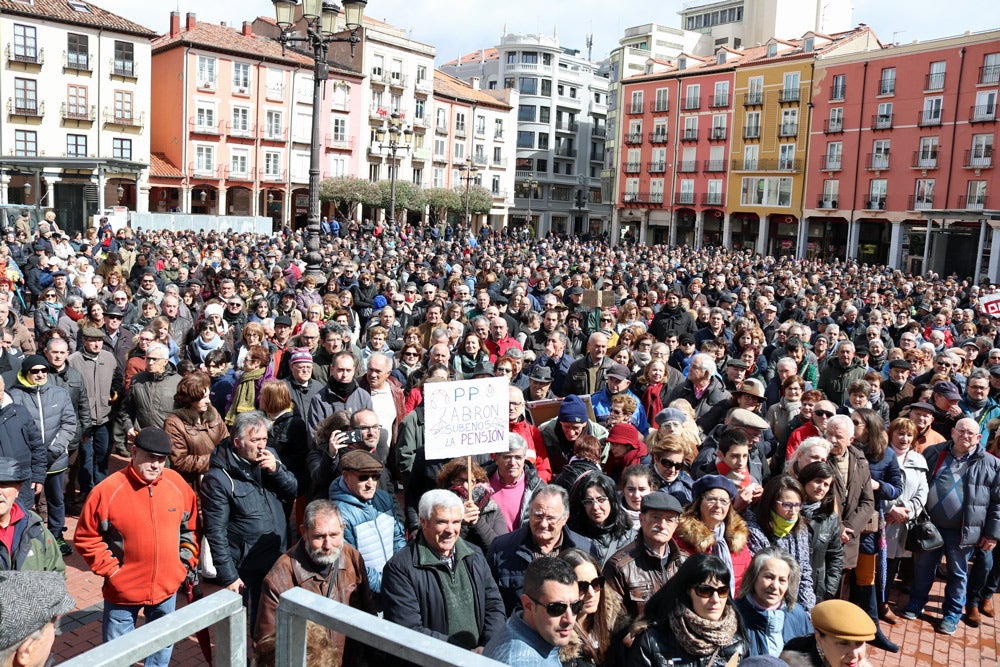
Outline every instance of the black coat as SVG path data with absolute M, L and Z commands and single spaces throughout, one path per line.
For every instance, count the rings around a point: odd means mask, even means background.
M 844 560 L 844 548 L 840 538 L 841 530 L 839 517 L 834 513 L 817 512 L 809 514 L 803 509 L 803 516 L 807 519 L 810 535 L 812 574 L 817 603 L 838 597 Z
M 0 456 L 17 459 L 24 471 L 30 471 L 30 477 L 27 483 L 22 484 L 17 500 L 26 511 L 34 506 L 34 494 L 31 483 L 45 483 L 47 471 L 47 450 L 35 421 L 24 407 L 12 403 L 0 409 Z
M 719 648 L 713 661 L 710 656 L 698 657 L 685 651 L 677 641 L 668 623 L 649 626 L 640 636 L 636 638 L 628 655 L 626 663 L 629 667 L 725 667 L 733 656 L 738 653 L 744 657 L 749 655 L 749 645 L 741 630 L 737 632 L 732 642 Z

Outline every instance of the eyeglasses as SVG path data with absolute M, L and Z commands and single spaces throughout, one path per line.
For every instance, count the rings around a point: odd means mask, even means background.
M 408 357 L 417 357 L 420 355 L 416 352 L 404 352 L 401 356 Z
M 582 504 L 587 506 L 591 506 L 597 504 L 603 504 L 608 502 L 608 497 L 604 496 L 600 496 L 595 498 L 586 498 L 582 500 Z
M 791 512 L 797 512 L 801 510 L 802 504 L 801 502 L 778 501 L 776 504 L 786 511 Z
M 536 519 L 537 521 L 552 524 L 559 522 L 563 517 L 559 516 L 555 516 L 545 515 L 544 513 L 536 512 L 532 514 L 532 518 Z
M 729 506 L 731 502 L 730 498 L 726 497 L 703 497 L 703 502 L 710 505 L 725 506 Z
M 391 302 L 395 305 L 402 305 L 406 302 L 403 300 L 394 300 Z
M 522 406 L 526 403 L 523 401 L 510 401 L 509 404 L 510 407 L 515 407 Z
M 728 598 L 730 591 L 729 585 L 715 587 L 705 584 L 699 584 L 693 588 L 693 590 L 697 596 L 703 599 L 708 599 L 712 597 L 713 593 L 718 595 L 720 599 L 724 599 Z
M 44 367 L 34 368 L 29 370 L 29 373 L 33 375 L 44 374 L 48 374 L 48 369 Z
M 379 430 L 381 427 L 377 423 L 373 425 L 360 425 L 356 427 L 360 430 L 373 431 Z
M 561 602 L 543 603 L 530 596 L 528 596 L 534 603 L 544 608 L 548 616 L 555 618 L 559 617 L 565 614 L 567 610 L 570 610 L 574 616 L 578 615 L 583 609 L 585 602 L 581 599 L 571 603 Z
M 824 410 L 814 409 L 814 414 L 821 417 L 828 418 L 833 417 L 835 413 Z
M 589 589 L 593 589 L 598 592 L 602 589 L 605 583 L 605 577 L 599 576 L 590 581 L 579 580 L 578 585 L 579 591 L 581 595 L 585 595 Z
M 659 460 L 660 466 L 666 469 L 670 469 L 683 470 L 687 468 L 687 465 L 682 461 L 674 461 L 664 458 Z

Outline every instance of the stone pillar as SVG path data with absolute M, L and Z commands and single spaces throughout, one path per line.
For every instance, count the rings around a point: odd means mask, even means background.
M 192 187 L 189 185 L 185 185 L 180 188 L 180 192 L 178 205 L 181 213 L 190 214 L 191 212 L 191 207 Z
M 227 204 L 227 188 L 221 185 L 219 185 L 217 193 L 216 210 L 216 214 L 221 216 L 224 215 L 228 215 Z
M 677 211 L 670 211 L 670 223 L 668 241 L 670 246 L 677 246 Z
M 105 198 L 106 176 L 105 172 L 103 168 L 98 168 L 97 191 L 98 198 L 97 207 L 98 211 L 103 211 L 106 207 Z
M 640 219 L 638 241 L 639 245 L 646 245 L 649 231 L 649 223 L 652 211 L 647 210 L 644 215 Z
M 10 177 L 5 173 L 0 173 L 0 204 L 9 204 L 9 191 Z
M 761 255 L 765 255 L 767 251 L 767 246 L 769 227 L 770 222 L 768 217 L 764 217 L 759 220 L 759 225 L 756 251 Z
M 693 245 L 695 249 L 699 249 L 703 247 L 704 233 L 704 211 L 698 211 L 696 215 Z
M 849 221 L 846 255 L 845 256 L 846 260 L 856 259 L 857 255 L 857 249 L 859 234 L 859 227 L 860 223 L 856 220 Z
M 732 227 L 731 214 L 727 212 L 724 215 L 723 221 L 722 242 L 724 247 L 728 248 L 732 248 Z
M 990 258 L 988 272 L 989 281 L 994 284 L 1000 283 L 1000 227 L 993 227 L 992 230 L 990 248 Z
M 612 208 L 612 215 L 610 224 L 609 239 L 610 244 L 613 248 L 619 243 L 620 237 L 619 209 L 614 205 Z
M 802 259 L 806 257 L 809 234 L 809 222 L 808 218 L 802 217 L 799 220 L 796 256 L 798 259 Z
M 890 244 L 888 259 L 888 265 L 893 269 L 902 269 L 902 246 L 903 234 L 902 223 L 899 221 L 892 221 Z

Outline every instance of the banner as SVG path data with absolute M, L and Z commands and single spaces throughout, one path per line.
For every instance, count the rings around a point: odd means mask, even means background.
M 997 292 L 980 297 L 980 302 L 985 313 L 991 316 L 1000 316 L 1000 292 Z
M 463 381 L 430 383 L 424 385 L 424 408 L 425 412 L 424 447 L 426 460 L 435 460 L 508 451 L 507 436 L 508 432 L 509 384 L 507 378 L 485 378 Z

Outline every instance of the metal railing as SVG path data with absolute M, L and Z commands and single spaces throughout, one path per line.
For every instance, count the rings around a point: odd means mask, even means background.
M 294 588 L 282 594 L 277 607 L 277 627 L 276 664 L 286 667 L 306 667 L 306 635 L 307 621 L 311 621 L 364 644 L 375 647 L 398 660 L 406 660 L 428 667 L 450 667 L 457 664 L 466 667 L 501 667 L 501 663 L 427 635 L 406 628 L 300 588 Z
M 159 619 L 144 625 L 129 633 L 96 647 L 61 664 L 67 667 L 127 667 L 162 649 L 188 638 L 200 630 L 211 627 L 214 631 L 215 649 L 215 665 L 222 667 L 244 667 L 247 663 L 246 628 L 246 615 L 241 596 L 228 590 L 220 590 Z M 305 625 L 303 620 L 302 650 L 304 655 L 304 631 Z

